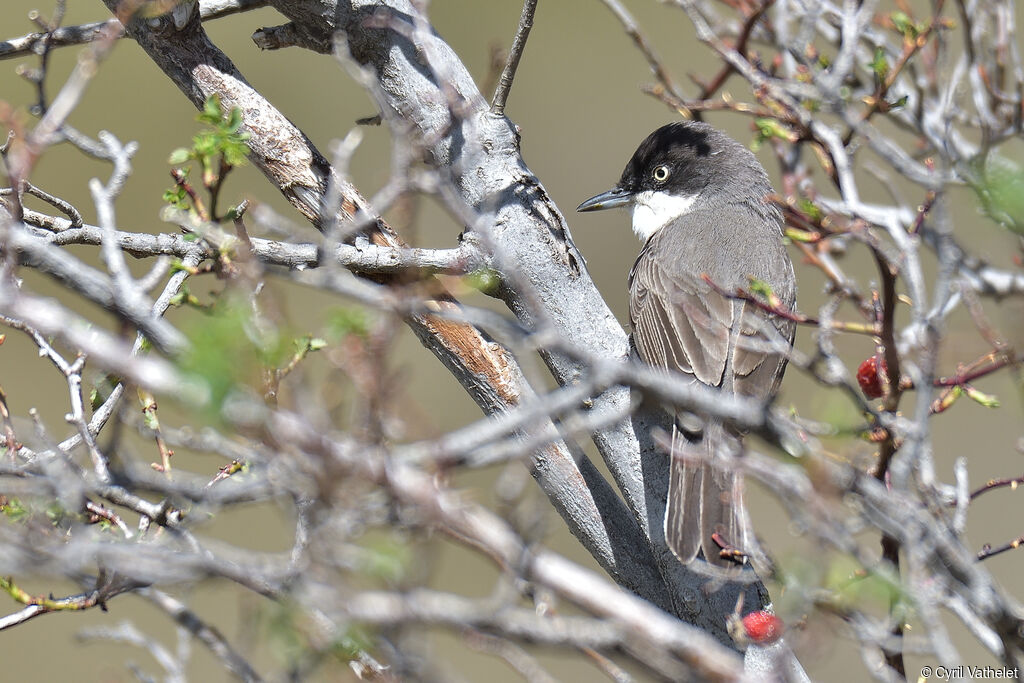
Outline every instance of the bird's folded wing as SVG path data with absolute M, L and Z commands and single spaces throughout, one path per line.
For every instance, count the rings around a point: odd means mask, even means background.
M 710 386 L 720 386 L 728 358 L 734 302 L 712 290 L 704 283 L 695 279 L 671 275 L 645 250 L 634 265 L 630 280 L 630 312 L 634 342 L 641 358 L 648 364 L 692 375 L 700 382 Z
M 684 274 L 672 274 L 644 249 L 630 273 L 630 316 L 633 328 L 633 339 L 641 358 L 650 365 L 688 374 L 704 384 L 759 398 L 774 394 L 786 358 L 770 350 L 772 336 L 792 341 L 795 326 L 792 322 L 770 314 L 751 303 L 726 297 L 699 278 Z M 731 376 L 724 377 L 727 367 Z

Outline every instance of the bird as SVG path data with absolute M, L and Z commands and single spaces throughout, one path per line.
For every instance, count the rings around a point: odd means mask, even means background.
M 632 352 L 649 365 L 675 373 L 720 392 L 769 401 L 777 394 L 795 335 L 795 322 L 784 314 L 794 308 L 797 290 L 793 266 L 785 247 L 783 215 L 771 200 L 773 190 L 767 173 L 750 150 L 705 122 L 677 121 L 658 128 L 639 144 L 614 187 L 579 204 L 579 213 L 628 206 L 632 215 L 632 228 L 643 245 L 628 275 Z M 742 499 L 742 478 L 731 459 L 741 456 L 743 433 L 713 417 L 697 418 L 686 410 L 674 409 L 664 532 L 667 544 L 682 563 L 689 564 L 701 554 L 706 561 L 725 568 L 742 559 L 754 536 Z M 755 282 L 770 289 L 775 305 L 760 306 L 733 294 L 740 289 L 748 291 Z

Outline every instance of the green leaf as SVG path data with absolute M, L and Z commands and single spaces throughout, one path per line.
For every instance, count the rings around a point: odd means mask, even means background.
M 181 289 L 169 300 L 170 305 L 175 306 L 187 306 L 208 312 L 213 308 L 213 304 L 205 303 L 201 301 L 198 297 L 194 295 L 186 285 L 182 285 Z
M 198 116 L 199 120 L 207 123 L 214 124 L 220 123 L 223 117 L 219 96 L 215 93 L 209 96 L 204 103 L 203 112 Z
M 790 129 L 777 119 L 765 117 L 755 119 L 755 125 L 757 128 L 757 137 L 751 146 L 754 151 L 757 151 L 763 143 L 773 138 L 777 138 L 789 142 L 795 141 L 795 136 Z
M 885 81 L 889 71 L 889 66 L 884 49 L 876 46 L 873 60 L 869 64 L 876 78 L 880 81 Z
M 1000 402 L 996 396 L 982 392 L 967 384 L 964 388 L 966 395 L 973 400 L 983 406 L 990 408 L 997 408 L 1000 406 Z
M 790 227 L 785 227 L 784 236 L 795 242 L 806 243 L 811 243 L 818 242 L 821 236 L 814 232 L 806 231 Z
M 221 148 L 222 153 L 226 163 L 233 167 L 240 166 L 246 162 L 250 149 L 246 141 L 250 138 L 249 133 L 239 133 L 231 139 L 224 142 Z
M 477 290 L 486 295 L 494 295 L 501 283 L 501 278 L 496 270 L 489 268 L 481 268 L 470 273 L 463 277 L 463 281 L 467 286 Z
M 242 124 L 241 111 L 238 107 L 231 109 L 225 126 L 225 130 L 230 133 L 236 133 Z
M 805 197 L 800 199 L 798 202 L 798 208 L 814 222 L 820 222 L 825 216 L 824 211 L 812 200 Z
M 170 270 L 171 274 L 182 271 L 190 273 L 194 273 L 195 268 L 185 265 L 183 261 L 176 258 L 172 260 Z M 184 236 L 188 238 L 188 235 Z
M 950 388 L 950 390 L 942 395 L 938 400 L 937 412 L 943 412 L 952 406 L 964 393 L 963 388 L 958 385 Z
M 168 163 L 172 165 L 180 165 L 186 163 L 191 157 L 191 151 L 185 148 L 178 148 L 172 151 L 168 159 Z
M 159 431 L 160 425 L 158 416 L 154 412 L 143 410 L 143 420 L 147 428 L 148 428 L 152 431 Z
M 111 394 L 115 386 L 121 381 L 119 377 L 109 373 L 103 375 L 94 382 L 89 394 L 90 406 L 92 410 L 98 409 L 107 399 Z
M 227 210 L 224 215 L 224 219 L 227 221 L 233 221 L 240 217 L 243 211 L 247 206 L 246 202 L 243 201 L 242 203 Z
M 900 11 L 896 11 L 890 14 L 890 19 L 898 32 L 909 40 L 916 39 L 919 33 L 918 27 L 914 23 L 908 15 Z
M 188 195 L 184 187 L 180 186 L 176 186 L 163 192 L 163 201 L 175 208 L 185 210 L 189 209 L 188 202 Z
M 977 176 L 971 184 L 985 214 L 998 224 L 1016 233 L 1024 235 L 1024 169 L 1020 164 L 995 154 L 990 154 L 987 161 L 975 160 L 972 164 Z
M 750 280 L 750 288 L 751 292 L 759 295 L 767 299 L 773 295 L 773 290 L 768 282 L 751 277 Z

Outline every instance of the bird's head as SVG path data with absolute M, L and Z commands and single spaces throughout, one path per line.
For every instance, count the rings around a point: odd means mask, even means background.
M 744 199 L 752 193 L 761 192 L 761 200 L 770 189 L 766 174 L 749 150 L 704 122 L 682 121 L 666 125 L 651 133 L 639 146 L 626 166 L 616 186 L 583 202 L 576 210 L 582 212 L 629 206 L 632 210 L 633 229 L 642 240 L 646 240 L 669 222 L 697 207 L 712 208 L 718 203 L 732 199 Z

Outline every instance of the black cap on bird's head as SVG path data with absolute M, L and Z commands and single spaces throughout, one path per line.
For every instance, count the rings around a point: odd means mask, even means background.
M 674 195 L 697 196 L 708 190 L 723 191 L 755 185 L 755 189 L 771 190 L 768 180 L 762 168 L 750 151 L 723 133 L 703 122 L 680 121 L 665 125 L 651 133 L 638 147 L 627 164 L 615 188 L 585 201 L 578 207 L 578 211 L 591 211 L 627 205 L 634 196 L 643 192 L 663 192 Z

